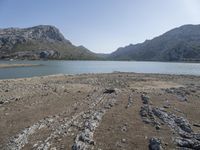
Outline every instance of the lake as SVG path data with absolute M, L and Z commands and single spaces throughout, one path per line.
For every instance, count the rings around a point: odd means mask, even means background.
M 15 64 L 41 64 L 41 66 L 24 67 L 10 68 L 1 68 L 0 71 L 0 79 L 4 79 L 19 78 L 26 77 L 39 76 L 57 74 L 71 74 L 94 73 L 110 73 L 116 71 L 124 72 L 147 73 L 171 74 L 196 75 L 199 76 L 200 74 L 200 63 L 182 63 L 160 62 L 149 62 L 127 61 L 58 61 L 53 60 L 49 61 L 0 61 L 0 64 L 6 64 L 4 63 Z

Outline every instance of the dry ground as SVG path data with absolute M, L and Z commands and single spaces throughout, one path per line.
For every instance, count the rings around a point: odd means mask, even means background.
M 200 133 L 200 104 L 200 77 L 190 76 L 161 75 L 151 74 L 116 73 L 109 74 L 100 74 L 62 75 L 42 77 L 36 77 L 24 79 L 4 80 L 0 80 L 0 149 L 11 149 L 15 150 L 20 149 L 75 149 L 116 150 L 144 150 L 149 149 L 149 139 L 156 138 L 162 142 L 160 146 L 164 149 L 180 149 L 180 145 L 177 144 L 176 139 L 180 137 L 179 133 L 175 128 L 180 129 L 176 123 L 174 129 L 166 122 L 154 114 L 150 118 L 156 120 L 161 123 L 157 129 L 153 123 L 145 123 L 144 119 L 141 115 L 141 107 L 146 105 L 141 98 L 142 94 L 149 97 L 148 107 L 161 109 L 165 113 L 174 115 L 177 117 L 182 117 L 188 121 L 193 133 L 197 134 Z

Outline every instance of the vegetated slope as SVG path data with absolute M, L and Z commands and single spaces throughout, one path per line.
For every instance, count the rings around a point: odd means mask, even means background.
M 155 38 L 151 40 L 147 40 L 144 42 L 139 44 L 133 45 L 131 44 L 125 47 L 122 47 L 118 49 L 109 56 L 109 59 L 120 60 L 144 60 L 165 61 L 187 61 L 200 60 L 200 25 L 185 25 L 178 28 L 176 28 L 167 32 L 162 35 Z
M 98 58 L 96 54 L 90 51 L 84 47 L 82 46 L 75 46 L 68 40 L 64 38 L 64 37 L 56 27 L 47 25 L 40 25 L 35 27 L 19 29 L 21 28 L 14 28 L 0 29 L 0 58 L 6 58 L 27 59 L 38 59 L 42 58 L 53 59 L 96 59 Z

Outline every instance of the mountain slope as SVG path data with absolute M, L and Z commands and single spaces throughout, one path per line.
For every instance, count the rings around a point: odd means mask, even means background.
M 40 25 L 34 27 L 21 29 L 19 28 L 14 28 L 0 29 L 0 58 L 6 58 L 27 59 L 38 59 L 42 58 L 55 59 L 97 59 L 97 57 L 95 53 L 93 53 L 82 46 L 77 47 L 73 45 L 70 41 L 65 39 L 58 29 L 53 26 L 44 25 Z
M 120 60 L 144 60 L 165 61 L 183 61 L 200 60 L 200 25 L 185 25 L 178 28 L 176 28 L 167 32 L 166 33 L 151 40 L 147 40 L 144 42 L 139 44 L 126 46 L 118 49 L 109 56 L 109 59 Z

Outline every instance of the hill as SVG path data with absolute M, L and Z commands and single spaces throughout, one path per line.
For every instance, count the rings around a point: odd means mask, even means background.
M 82 46 L 78 46 L 78 47 L 72 44 L 69 40 L 65 39 L 65 38 L 56 27 L 47 25 L 41 25 L 33 27 L 27 28 L 20 29 L 22 28 L 14 28 L 0 29 L 0 58 L 3 59 L 8 59 L 12 58 L 17 59 L 39 59 L 43 58 L 48 59 L 71 59 L 69 60 L 78 59 L 88 59 L 86 60 L 94 59 L 98 59 L 99 57 L 94 53 Z
M 199 61 L 200 59 L 200 25 L 185 25 L 178 28 L 176 28 L 167 32 L 162 35 L 155 38 L 151 40 L 146 40 L 145 42 L 138 44 L 135 45 L 131 44 L 127 46 L 119 48 L 114 52 L 109 55 L 109 59 L 118 60 L 140 60 L 161 61 Z

